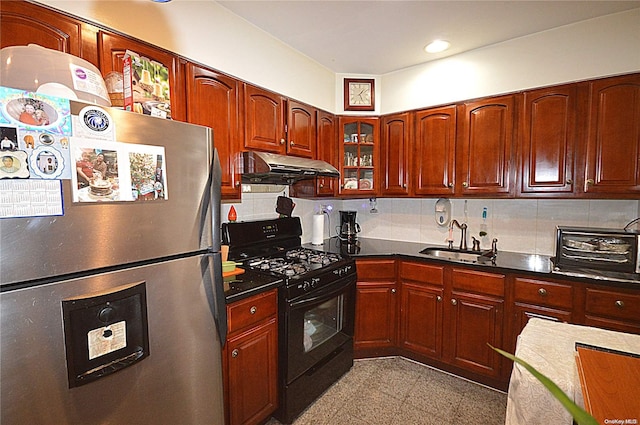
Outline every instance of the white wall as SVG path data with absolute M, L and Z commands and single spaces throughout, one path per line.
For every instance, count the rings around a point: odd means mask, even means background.
M 640 68 L 640 8 L 597 18 L 523 37 L 385 75 L 381 79 L 381 114 L 403 111 L 531 88 L 618 74 L 637 72 Z
M 640 65 L 640 8 L 565 26 L 380 76 L 345 74 L 335 74 L 212 1 L 177 0 L 164 4 L 153 3 L 148 0 L 39 0 L 39 2 L 101 24 L 167 49 L 223 72 L 332 112 L 343 113 L 342 83 L 343 77 L 367 77 L 376 79 L 376 114 L 383 114 L 559 83 L 638 71 Z
M 154 3 L 148 0 L 90 0 L 76 1 L 40 0 L 41 3 L 103 25 L 148 42 L 233 76 L 329 111 L 334 111 L 336 82 L 334 73 L 284 44 L 221 6 L 214 1 L 174 0 L 165 4 Z

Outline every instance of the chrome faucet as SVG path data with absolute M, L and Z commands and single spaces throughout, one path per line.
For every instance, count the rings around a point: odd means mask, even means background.
M 461 224 L 456 220 L 455 219 L 450 222 L 449 228 L 452 229 L 454 225 L 460 229 L 461 229 L 461 235 L 460 250 L 462 250 L 466 251 L 467 249 L 467 236 L 466 238 L 467 227 L 468 227 L 466 223 Z

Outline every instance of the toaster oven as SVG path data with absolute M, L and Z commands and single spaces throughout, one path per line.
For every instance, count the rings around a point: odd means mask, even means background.
M 628 275 L 632 280 L 636 280 L 640 275 L 640 231 L 599 228 L 589 228 L 558 226 L 556 234 L 556 250 L 554 260 L 554 272 L 576 272 L 587 274 L 591 271 L 600 276 L 608 272 L 617 275 Z

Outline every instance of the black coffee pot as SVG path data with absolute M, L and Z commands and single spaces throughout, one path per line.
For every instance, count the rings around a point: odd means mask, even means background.
M 345 241 L 348 243 L 355 243 L 357 235 L 361 230 L 359 225 L 356 221 L 356 217 L 357 211 L 347 210 L 339 210 L 340 216 L 340 224 L 336 229 L 339 236 L 340 240 Z

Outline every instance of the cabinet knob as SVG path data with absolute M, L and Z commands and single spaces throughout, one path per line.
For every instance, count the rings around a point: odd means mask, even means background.
M 454 183 L 452 182 L 451 181 L 448 185 L 449 188 L 453 188 L 454 187 Z
M 438 295 L 436 298 L 437 302 L 441 302 L 442 300 L 442 296 Z
M 256 313 L 257 312 L 257 308 L 256 306 L 252 306 L 250 309 L 250 314 L 252 314 L 252 315 Z
M 587 185 L 593 185 L 595 183 L 594 179 L 587 179 L 586 182 Z
M 573 180 L 571 179 L 567 179 L 566 182 L 566 184 L 573 184 Z
M 240 183 L 239 181 L 235 183 L 235 186 L 236 188 L 240 187 L 241 183 L 241 181 Z
M 538 290 L 538 294 L 543 297 L 547 295 L 547 290 L 545 288 L 541 288 Z
M 292 148 L 295 144 L 293 140 L 291 142 L 290 140 L 290 145 Z
M 280 142 L 281 145 L 284 145 L 285 143 L 285 139 L 281 139 Z
M 620 309 L 624 308 L 625 305 L 623 301 L 622 300 L 619 300 L 615 301 L 615 306 Z
M 462 187 L 467 188 L 468 186 L 468 182 L 463 182 L 462 185 Z
M 319 186 L 320 188 L 324 188 L 324 184 L 321 183 Z
M 232 352 L 232 357 L 234 357 L 234 358 L 238 356 L 239 354 L 239 353 L 238 349 L 234 349 Z
M 392 290 L 391 288 L 391 293 L 395 293 L 394 294 L 396 293 L 396 289 L 394 287 Z
M 402 187 L 406 189 L 407 188 L 407 184 L 405 183 L 403 183 Z
M 451 299 L 451 304 L 455 306 L 458 303 L 456 299 L 454 298 L 455 299 Z

